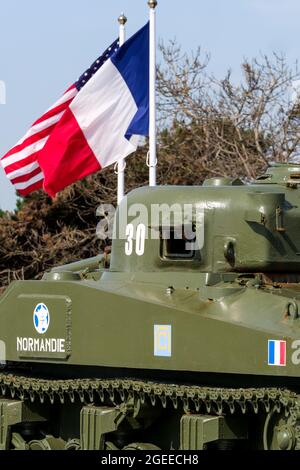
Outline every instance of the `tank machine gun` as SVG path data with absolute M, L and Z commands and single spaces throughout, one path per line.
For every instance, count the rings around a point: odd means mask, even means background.
M 212 178 L 201 186 L 141 188 L 130 193 L 118 209 L 109 267 L 107 255 L 56 268 L 45 274 L 42 281 L 18 281 L 11 284 L 0 299 L 0 335 L 3 367 L 0 376 L 0 449 L 171 449 L 233 448 L 300 449 L 300 234 L 300 165 L 276 164 L 252 184 L 246 185 L 237 179 Z M 160 209 L 146 221 L 137 216 L 137 208 L 144 206 L 148 215 L 154 207 Z M 162 206 L 173 208 L 166 218 Z M 192 208 L 182 219 L 182 208 Z M 184 230 L 187 225 L 192 229 L 189 238 Z

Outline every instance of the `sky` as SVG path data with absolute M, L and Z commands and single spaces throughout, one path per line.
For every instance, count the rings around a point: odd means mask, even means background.
M 77 0 L 0 0 L 0 156 L 4 155 L 25 133 L 34 121 L 42 115 L 59 97 L 106 48 L 118 35 L 118 17 L 123 11 L 128 18 L 127 35 L 131 35 L 148 21 L 147 0 L 88 0 L 84 2 Z M 263 53 L 270 54 L 274 51 L 284 53 L 292 66 L 300 57 L 299 34 L 300 0 L 158 0 L 157 15 L 157 30 L 158 40 L 166 41 L 176 38 L 184 51 L 189 52 L 199 47 L 211 54 L 210 69 L 220 79 L 230 67 L 236 80 L 240 78 L 240 65 L 245 57 L 251 58 Z M 14 210 L 16 198 L 14 189 L 0 168 L 0 210 Z M 6 97 L 4 105 L 4 87 Z

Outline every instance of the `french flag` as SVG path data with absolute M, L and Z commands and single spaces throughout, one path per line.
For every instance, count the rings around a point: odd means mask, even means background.
M 286 341 L 276 340 L 268 340 L 268 365 L 275 366 L 286 366 Z
M 44 189 L 50 196 L 54 196 L 65 187 L 86 176 L 125 158 L 137 149 L 140 136 L 149 136 L 149 22 L 114 53 L 91 78 L 75 97 L 52 132 L 44 147 L 38 155 L 38 161 L 44 176 Z

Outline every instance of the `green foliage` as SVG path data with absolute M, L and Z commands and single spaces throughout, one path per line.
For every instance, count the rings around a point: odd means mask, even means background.
M 23 198 L 19 196 L 17 196 L 16 205 L 15 213 L 16 211 L 16 213 L 22 210 L 22 208 L 25 202 L 24 198 Z

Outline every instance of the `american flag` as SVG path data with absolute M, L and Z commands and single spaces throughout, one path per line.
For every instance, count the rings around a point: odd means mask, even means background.
M 44 176 L 39 164 L 38 159 L 40 151 L 44 148 L 50 135 L 75 97 L 92 77 L 100 68 L 119 48 L 119 40 L 115 40 L 106 50 L 81 76 L 72 86 L 68 88 L 61 98 L 38 119 L 34 123 L 22 139 L 7 153 L 1 159 L 1 163 L 7 176 L 11 181 L 20 195 L 25 196 L 36 190 L 41 189 L 43 185 Z

